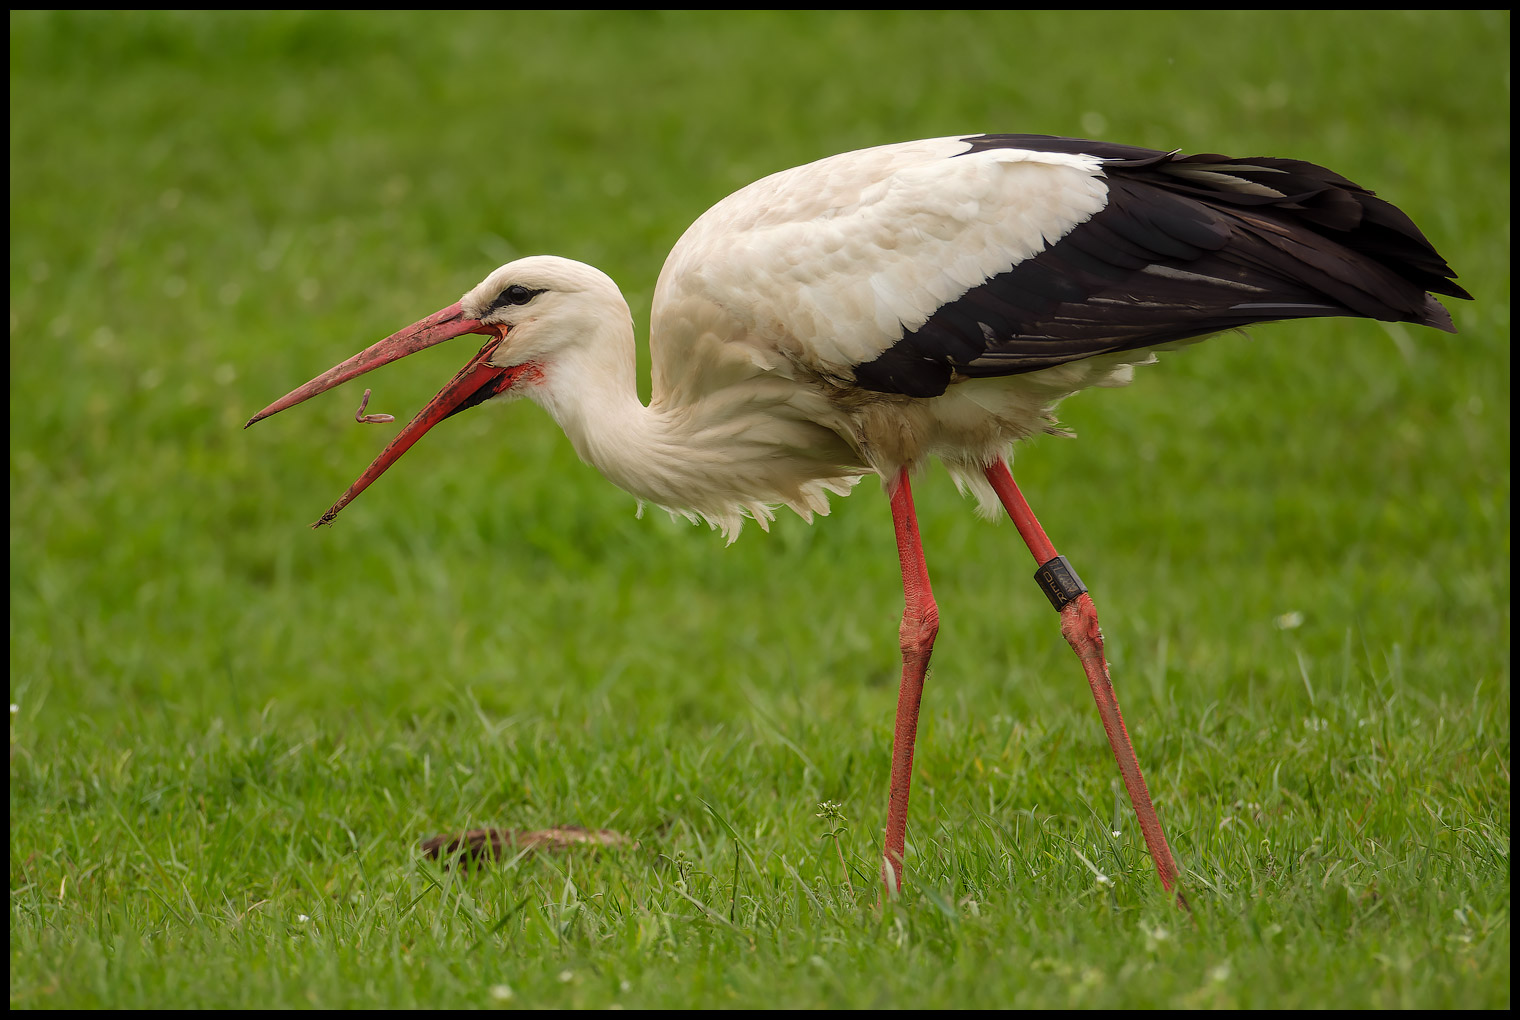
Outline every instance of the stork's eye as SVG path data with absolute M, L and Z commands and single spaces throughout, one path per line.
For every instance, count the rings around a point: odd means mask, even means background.
M 512 285 L 503 290 L 494 303 L 493 308 L 505 305 L 521 305 L 525 304 L 542 291 L 538 290 L 531 290 L 521 285 Z

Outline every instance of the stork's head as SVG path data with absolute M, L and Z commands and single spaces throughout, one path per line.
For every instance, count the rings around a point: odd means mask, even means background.
M 572 351 L 596 339 L 601 325 L 610 319 L 628 319 L 627 306 L 615 283 L 597 268 L 576 261 L 552 256 L 530 256 L 499 267 L 463 296 L 456 307 L 461 320 L 479 323 L 472 331 L 494 335 L 501 341 L 489 359 L 494 366 L 505 367 L 535 363 L 542 367 L 557 361 Z
M 469 333 L 483 334 L 489 338 L 458 374 L 413 418 L 317 524 L 329 523 L 337 513 L 399 458 L 430 428 L 449 416 L 493 398 L 522 396 L 554 373 L 556 365 L 601 337 L 608 319 L 628 321 L 628 308 L 614 282 L 595 268 L 572 260 L 548 256 L 530 256 L 499 267 L 457 302 L 376 343 L 269 405 L 248 421 L 245 428 L 269 416 L 381 366 L 438 343 Z

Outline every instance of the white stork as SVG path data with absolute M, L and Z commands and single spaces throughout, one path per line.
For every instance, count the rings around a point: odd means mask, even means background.
M 249 424 L 422 348 L 468 332 L 488 337 L 480 351 L 398 435 L 318 523 L 332 518 L 438 421 L 487 399 L 526 396 L 549 412 L 584 460 L 639 499 L 712 524 L 732 542 L 746 516 L 765 527 L 779 505 L 810 519 L 869 473 L 882 478 L 893 512 L 906 601 L 899 634 L 903 658 L 882 869 L 888 894 L 901 888 L 912 758 L 922 688 L 938 624 L 908 479 L 933 456 L 988 509 L 1007 509 L 1039 566 L 1036 576 L 1062 617 L 1062 632 L 1081 660 L 1161 882 L 1181 900 L 1177 869 L 1140 771 L 1112 690 L 1093 602 L 1037 523 L 1006 466 L 1013 442 L 1054 428 L 1057 402 L 1088 386 L 1120 386 L 1159 349 L 1264 321 L 1334 315 L 1409 322 L 1454 332 L 1451 317 L 1428 291 L 1468 299 L 1446 263 L 1406 215 L 1373 193 L 1320 166 L 1298 160 L 1191 155 L 1044 135 L 973 135 L 921 140 L 842 154 L 765 177 L 716 204 L 687 230 L 666 260 L 654 294 L 651 329 L 652 399 L 646 407 L 636 394 L 634 330 L 628 306 L 612 279 L 590 266 L 554 256 L 527 257 L 499 267 L 452 305 L 379 342 L 265 408 Z

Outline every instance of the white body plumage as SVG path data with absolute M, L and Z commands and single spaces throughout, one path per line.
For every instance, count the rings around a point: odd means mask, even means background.
M 460 300 L 472 318 L 512 279 L 549 292 L 573 287 L 598 312 L 575 324 L 584 352 L 563 358 L 520 393 L 545 406 L 585 460 L 638 499 L 706 520 L 732 541 L 747 515 L 766 527 L 776 506 L 788 506 L 807 519 L 828 512 L 827 493 L 845 493 L 866 472 L 890 479 L 900 469 L 940 456 L 960 485 L 976 492 L 989 512 L 998 508 L 981 468 L 1018 440 L 1050 426 L 1055 403 L 1087 386 L 1127 383 L 1131 364 L 1152 359 L 1146 350 L 1086 359 L 1024 374 L 960 381 L 940 396 L 924 399 L 859 389 L 852 373 L 967 290 L 1037 254 L 1103 207 L 1107 191 L 1098 158 L 1002 149 L 951 161 L 968 146 L 956 137 L 866 149 L 774 174 L 729 196 L 698 219 L 671 250 L 656 288 L 651 318 L 652 396 L 647 409 L 636 400 L 634 340 L 630 313 L 614 282 L 591 267 L 552 257 L 531 257 L 503 266 Z M 504 364 L 530 351 L 525 322 L 513 329 L 495 361 Z

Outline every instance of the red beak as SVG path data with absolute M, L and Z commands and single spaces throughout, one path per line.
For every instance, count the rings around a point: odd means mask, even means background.
M 508 389 L 527 366 L 498 367 L 488 363 L 507 332 L 504 327 L 482 325 L 479 321 L 465 317 L 458 302 L 376 343 L 271 404 L 250 419 L 245 427 L 367 372 L 438 343 L 468 333 L 481 333 L 492 337 L 453 379 L 411 420 L 331 508 L 312 527 L 330 523 L 343 508 L 405 453 L 431 427 L 449 416 Z

